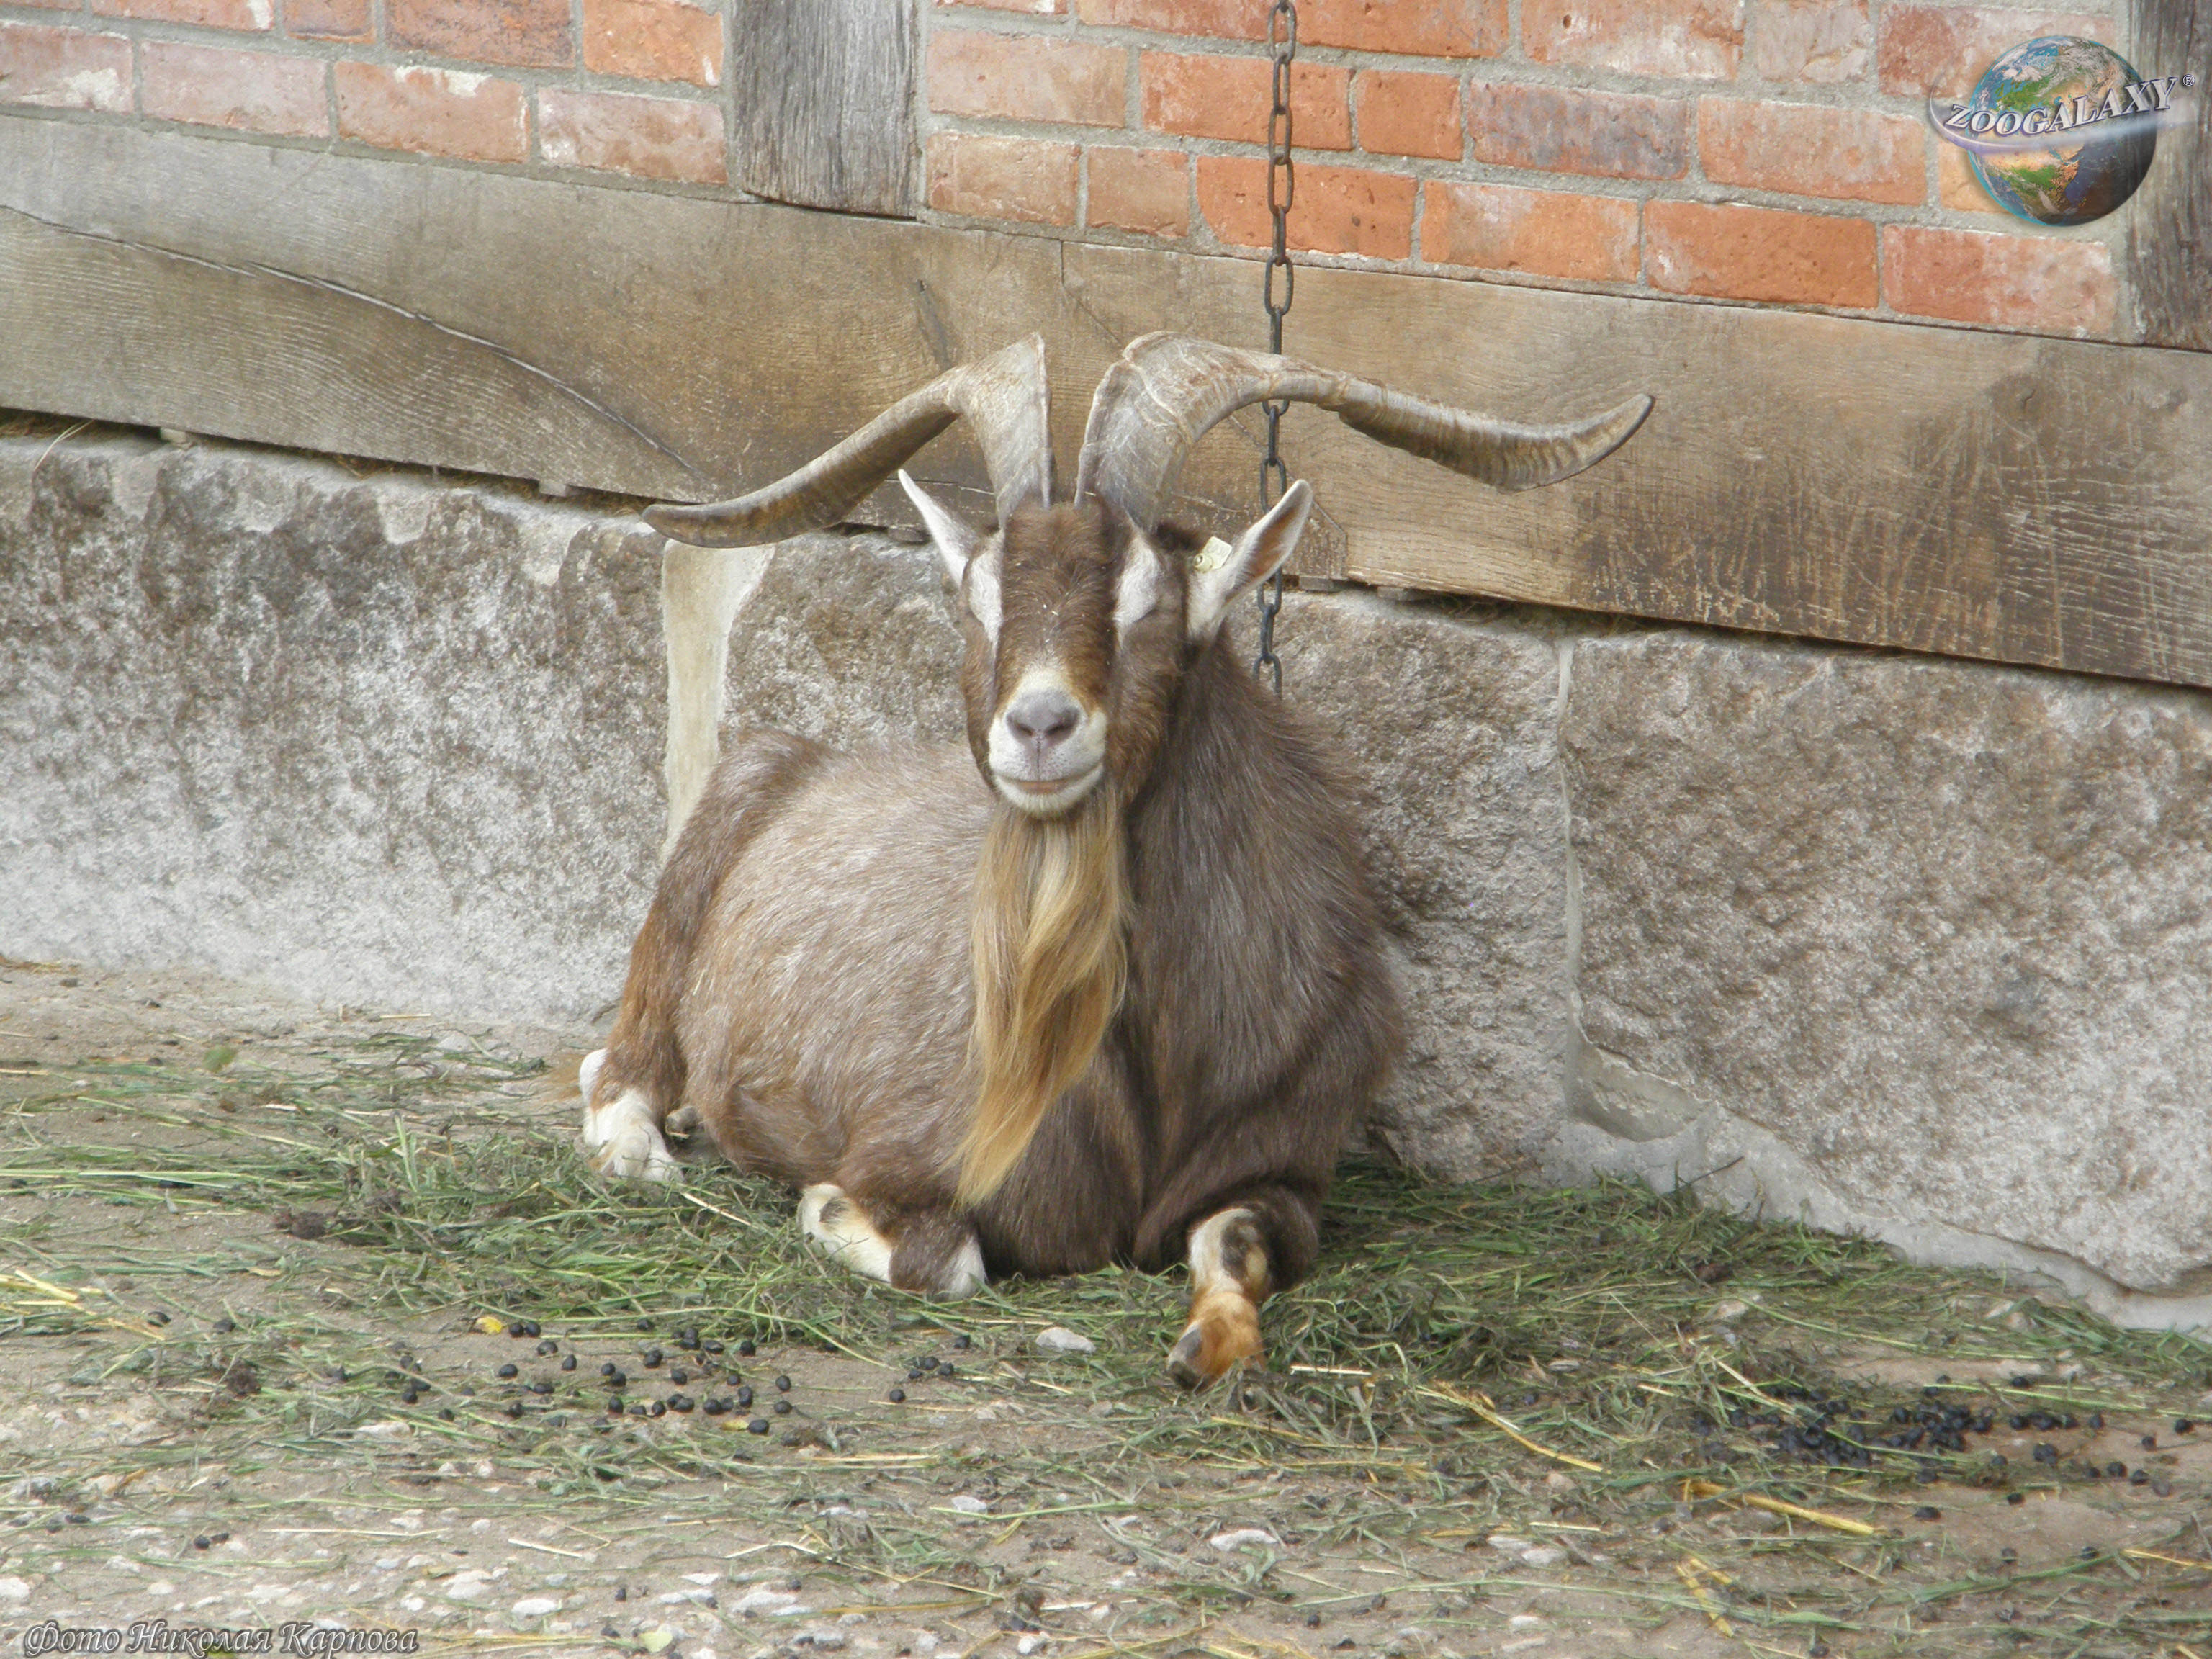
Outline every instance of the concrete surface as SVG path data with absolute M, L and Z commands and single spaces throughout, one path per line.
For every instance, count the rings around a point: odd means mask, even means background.
M 1626 1173 L 1824 1226 L 1875 1233 L 1922 1258 L 2037 1271 L 2127 1322 L 2212 1328 L 2212 696 L 2129 684 L 1453 602 L 1400 605 L 1352 592 L 1291 596 L 1283 623 L 1287 691 L 1337 726 L 1372 782 L 1367 819 L 1413 1018 L 1411 1048 L 1371 1133 L 1407 1160 L 1453 1176 Z M 626 517 L 495 489 L 240 448 L 115 439 L 0 444 L 0 952 L 131 967 L 198 964 L 323 999 L 514 1020 L 587 1020 L 612 1001 L 665 830 L 665 799 L 695 793 L 715 725 L 738 714 L 842 743 L 957 736 L 957 641 L 933 554 L 879 536 L 810 536 L 763 556 L 674 552 Z

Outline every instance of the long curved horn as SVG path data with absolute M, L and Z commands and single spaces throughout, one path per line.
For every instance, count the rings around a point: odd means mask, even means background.
M 1517 490 L 1557 483 L 1593 465 L 1627 441 L 1653 406 L 1650 396 L 1639 395 L 1595 417 L 1556 427 L 1514 424 L 1424 399 L 1340 372 L 1173 333 L 1153 333 L 1133 341 L 1100 382 L 1090 412 L 1078 469 L 1077 499 L 1096 493 L 1114 502 L 1139 525 L 1156 524 L 1171 501 L 1188 455 L 1203 434 L 1235 410 L 1269 399 L 1306 402 L 1329 410 L 1358 431 L 1504 490 Z
M 1048 504 L 1053 484 L 1043 337 L 1033 335 L 976 362 L 956 368 L 896 404 L 830 451 L 778 482 L 732 501 L 698 506 L 658 505 L 644 511 L 645 520 L 672 538 L 696 545 L 728 547 L 762 544 L 836 523 L 927 442 L 963 416 L 974 427 L 990 475 L 1002 526 L 1018 504 L 1030 499 Z

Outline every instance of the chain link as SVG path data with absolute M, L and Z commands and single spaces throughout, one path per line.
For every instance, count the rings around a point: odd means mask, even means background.
M 1273 221 L 1273 246 L 1265 270 L 1262 302 L 1268 319 L 1270 352 L 1281 354 L 1284 321 L 1295 297 L 1295 270 L 1287 249 L 1287 220 L 1295 196 L 1290 76 L 1297 50 L 1297 18 L 1294 0 L 1275 0 L 1269 13 L 1267 39 L 1272 61 L 1272 105 L 1268 125 L 1268 205 Z M 1283 598 L 1285 580 L 1279 569 L 1261 588 L 1258 597 L 1261 617 L 1255 673 L 1271 678 L 1274 690 L 1280 696 L 1283 669 L 1274 649 L 1274 631 Z M 1267 448 L 1261 467 L 1261 512 L 1270 509 L 1288 489 L 1290 479 L 1279 450 L 1279 422 L 1289 406 L 1286 401 L 1268 401 L 1262 405 L 1267 424 Z

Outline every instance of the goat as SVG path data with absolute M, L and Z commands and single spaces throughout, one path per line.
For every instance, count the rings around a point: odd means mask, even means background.
M 1261 1354 L 1259 1304 L 1307 1271 L 1318 1249 L 1318 1213 L 1346 1136 L 1383 1084 L 1401 1022 L 1353 813 L 1354 781 L 1321 730 L 1259 686 L 1221 635 L 1227 607 L 1284 565 L 1308 520 L 1312 491 L 1301 480 L 1224 551 L 1162 520 L 1190 447 L 1227 413 L 1266 398 L 1311 401 L 1372 436 L 1508 489 L 1554 482 L 1601 459 L 1637 428 L 1648 398 L 1568 428 L 1512 428 L 1332 372 L 1174 335 L 1133 342 L 1095 393 L 1071 501 L 1054 505 L 1042 344 L 1035 337 L 940 377 L 790 477 L 732 503 L 648 510 L 654 528 L 692 544 L 755 545 L 836 521 L 931 438 L 963 415 L 978 430 L 998 501 L 999 530 L 979 533 L 899 471 L 959 597 L 968 745 L 846 753 L 771 730 L 742 732 L 680 832 L 636 942 L 610 1042 L 584 1064 L 585 1146 L 603 1171 L 672 1180 L 664 1120 L 686 1108 L 726 1158 L 799 1188 L 805 1233 L 855 1270 L 909 1291 L 960 1297 L 996 1276 L 1073 1274 L 1120 1261 L 1152 1272 L 1187 1258 L 1194 1297 L 1168 1370 L 1192 1387 Z

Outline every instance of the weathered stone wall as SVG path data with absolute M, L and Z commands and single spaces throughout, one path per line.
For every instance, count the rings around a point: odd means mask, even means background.
M 1921 1257 L 2040 1270 L 2130 1322 L 2212 1324 L 2212 696 L 2050 674 L 1461 604 L 1404 605 L 1346 593 L 1291 596 L 1284 618 L 1287 691 L 1337 726 L 1372 781 L 1368 819 L 1413 1017 L 1412 1048 L 1372 1130 L 1403 1157 L 1447 1175 L 1621 1173 L 1888 1239 Z M 729 711 L 842 743 L 959 735 L 955 638 L 933 555 L 881 537 L 811 536 L 763 555 L 677 554 L 620 515 L 248 450 L 113 441 L 0 446 L 0 951 L 135 965 L 197 963 L 337 1000 L 515 1018 L 585 1018 L 612 1000 L 661 844 L 672 633 L 679 730 Z

